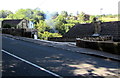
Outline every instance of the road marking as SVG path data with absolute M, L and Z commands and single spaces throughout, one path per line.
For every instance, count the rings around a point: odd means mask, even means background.
M 41 70 L 42 70 L 48 73 L 53 75 L 54 76 L 61 78 L 63 78 L 63 77 L 57 74 L 45 69 L 46 68 L 44 68 L 33 63 L 26 60 L 15 55 L 10 53 L 9 52 L 2 49 L 1 51 L 9 55 L 18 59 L 22 61 L 35 67 L 40 69 Z

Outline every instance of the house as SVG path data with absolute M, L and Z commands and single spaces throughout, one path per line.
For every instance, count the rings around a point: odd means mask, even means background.
M 30 28 L 34 28 L 33 24 L 34 23 L 30 21 L 25 19 L 12 19 L 8 20 L 3 20 L 2 23 L 2 28 L 12 28 L 19 29 L 24 28 L 25 29 Z
M 2 33 L 14 35 L 28 37 L 37 39 L 37 31 L 34 27 L 34 26 L 33 22 L 25 19 L 10 19 L 8 20 L 3 20 L 1 24 L 3 25 L 1 25 L 2 27 Z
M 92 36 L 94 33 L 94 26 L 91 22 L 90 24 L 78 24 L 72 27 L 68 32 L 63 35 L 64 38 L 80 38 Z M 113 37 L 114 40 L 116 41 L 120 41 L 120 21 L 114 21 L 112 22 L 104 22 L 100 24 L 101 28 L 100 35 L 102 36 L 106 36 L 107 35 Z

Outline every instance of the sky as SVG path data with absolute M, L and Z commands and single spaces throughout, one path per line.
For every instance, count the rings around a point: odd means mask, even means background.
M 54 12 L 58 11 L 56 12 L 67 11 L 69 13 L 71 13 L 76 14 L 78 10 L 79 14 L 81 12 L 86 12 L 84 13 L 93 15 L 100 14 L 118 14 L 118 4 L 119 0 L 1 0 L 0 3 L 0 10 L 10 10 L 14 12 L 18 10 L 19 9 L 24 8 L 22 9 L 30 8 L 32 9 L 39 8 L 43 11 L 45 12 L 49 11 L 47 12 Z

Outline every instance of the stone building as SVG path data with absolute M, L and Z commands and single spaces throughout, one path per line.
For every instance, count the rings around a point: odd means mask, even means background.
M 33 24 L 34 23 L 30 21 L 25 19 L 10 19 L 8 20 L 4 20 L 0 23 L 3 25 L 1 25 L 2 27 L 2 31 L 3 33 L 15 35 L 20 36 L 30 37 L 31 39 L 31 37 L 34 38 L 35 36 L 35 39 L 37 35 L 37 31 L 34 27 Z
M 62 36 L 65 38 L 80 38 L 92 36 L 94 33 L 94 26 L 91 22 L 90 24 L 78 24 L 72 27 L 67 33 Z M 120 21 L 114 21 L 112 22 L 103 22 L 99 25 L 101 26 L 100 36 L 109 36 L 113 37 L 113 40 L 118 41 L 120 41 Z

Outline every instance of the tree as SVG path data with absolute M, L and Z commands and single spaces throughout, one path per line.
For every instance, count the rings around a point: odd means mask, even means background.
M 11 11 L 7 10 L 1 10 L 0 13 L 0 18 L 6 18 L 8 15 L 13 14 Z
M 85 12 L 80 12 L 82 13 L 78 14 L 78 19 L 80 22 L 81 23 L 85 23 L 89 21 L 90 21 L 90 15 L 83 13 Z
M 62 36 L 66 31 L 66 28 L 64 24 L 67 24 L 67 22 L 64 16 L 63 15 L 59 15 L 54 21 L 55 22 L 55 26 L 56 30 L 58 30 L 60 34 L 61 32 Z
M 35 26 L 36 30 L 37 28 L 39 32 L 49 31 L 50 30 L 50 26 L 46 25 L 48 24 L 43 20 L 40 20 Z
M 68 15 L 67 11 L 62 11 L 61 14 L 62 16 L 67 17 Z
M 11 14 L 7 17 L 9 18 L 16 19 L 21 19 L 25 18 L 26 19 L 30 19 L 33 13 L 31 9 L 19 9 L 19 10 L 14 13 L 16 14 Z
M 33 9 L 35 10 L 29 9 L 19 9 L 19 10 L 14 13 L 15 14 L 11 14 L 7 17 L 9 18 L 16 19 L 23 19 L 23 18 L 33 21 L 36 25 L 39 21 L 40 20 L 45 20 L 45 13 L 44 12 L 39 10 L 40 9 Z
M 86 21 L 90 20 L 90 15 L 86 14 L 84 16 L 84 21 Z
M 47 40 L 49 36 L 50 37 L 62 37 L 62 35 L 57 33 L 51 33 L 46 31 L 42 33 L 41 32 L 37 33 L 40 35 L 37 36 L 41 39 Z

